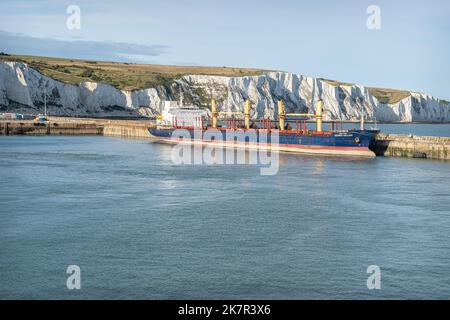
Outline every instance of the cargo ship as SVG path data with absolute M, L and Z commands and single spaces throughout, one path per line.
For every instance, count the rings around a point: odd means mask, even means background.
M 168 143 L 180 143 L 264 150 L 276 150 L 281 152 L 360 157 L 375 157 L 374 153 L 369 148 L 379 130 L 364 130 L 364 123 L 362 118 L 360 129 L 342 130 L 342 122 L 332 122 L 330 131 L 323 131 L 323 101 L 318 101 L 315 113 L 294 114 L 285 112 L 284 103 L 280 100 L 278 104 L 278 120 L 275 124 L 269 119 L 259 119 L 259 126 L 255 120 L 250 123 L 250 101 L 246 100 L 243 113 L 235 112 L 218 112 L 216 101 L 212 100 L 211 105 L 212 118 L 208 116 L 208 111 L 192 107 L 185 108 L 181 107 L 164 113 L 158 119 L 157 127 L 149 128 L 150 135 L 157 141 Z M 293 116 L 306 118 L 315 117 L 315 130 L 307 129 L 307 120 L 297 120 L 295 129 L 285 119 Z M 229 118 L 224 119 L 225 125 L 218 125 L 219 115 L 231 115 L 236 116 L 243 116 L 243 119 Z M 183 137 L 179 137 L 180 129 L 184 132 Z

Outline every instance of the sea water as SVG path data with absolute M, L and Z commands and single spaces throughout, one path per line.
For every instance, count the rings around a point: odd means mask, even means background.
M 104 137 L 0 137 L 0 299 L 311 299 L 450 298 L 450 163 L 443 161 L 392 158 L 358 159 L 281 154 L 278 175 L 261 177 L 259 167 L 254 165 L 174 165 L 171 160 L 171 146 L 146 141 Z M 80 267 L 81 290 L 68 290 L 66 269 L 72 264 Z M 381 290 L 369 290 L 367 267 L 375 265 L 381 269 Z

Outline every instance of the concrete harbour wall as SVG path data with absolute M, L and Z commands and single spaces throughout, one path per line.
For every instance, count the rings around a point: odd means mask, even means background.
M 2 135 L 98 135 L 102 134 L 103 128 L 99 126 L 94 124 L 82 123 L 65 123 L 51 122 L 44 124 L 37 124 L 28 121 L 26 122 L 20 121 L 22 122 L 0 122 L 0 131 Z
M 450 160 L 450 137 L 439 137 L 417 136 L 413 136 L 389 134 L 379 134 L 376 139 L 371 148 L 378 156 L 398 157 L 417 158 L 422 158 L 442 160 Z

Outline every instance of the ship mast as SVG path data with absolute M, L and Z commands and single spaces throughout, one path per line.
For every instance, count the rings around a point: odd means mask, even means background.
M 364 105 L 362 105 L 361 108 L 362 109 L 361 112 L 360 129 L 361 130 L 365 130 L 364 117 Z
M 180 108 L 183 108 L 183 94 L 181 88 L 180 89 Z
M 311 102 L 310 107 L 308 111 L 309 114 L 314 107 L 315 97 L 316 83 L 316 79 L 312 78 L 314 79 L 313 81 L 313 85 L 311 97 Z

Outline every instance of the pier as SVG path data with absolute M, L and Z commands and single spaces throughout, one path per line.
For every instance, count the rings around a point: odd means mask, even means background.
M 115 120 L 95 119 L 75 118 L 53 117 L 49 117 L 49 121 L 44 123 L 37 123 L 31 120 L 27 121 L 0 121 L 0 131 L 2 135 L 95 135 L 116 136 L 132 138 L 146 138 L 150 137 L 147 129 L 155 124 L 150 121 L 128 120 Z
M 376 139 L 371 148 L 376 154 L 378 156 L 397 157 L 430 159 L 443 160 L 450 160 L 450 137 L 413 136 L 392 134 L 385 134 L 381 133 L 377 135 Z
M 78 118 L 50 117 L 48 122 L 44 123 L 36 123 L 33 121 L 16 120 L 18 121 L 0 121 L 0 135 L 98 135 L 145 139 L 146 138 L 151 138 L 147 128 L 155 126 L 155 122 L 150 120 L 115 120 Z M 374 151 L 377 156 L 393 157 L 416 158 L 442 160 L 450 160 L 450 137 L 438 137 L 414 136 L 379 133 L 370 148 Z
M 4 135 L 97 135 L 102 134 L 102 127 L 94 123 L 58 122 L 51 121 L 51 122 L 39 124 L 32 121 L 0 121 L 0 132 Z

